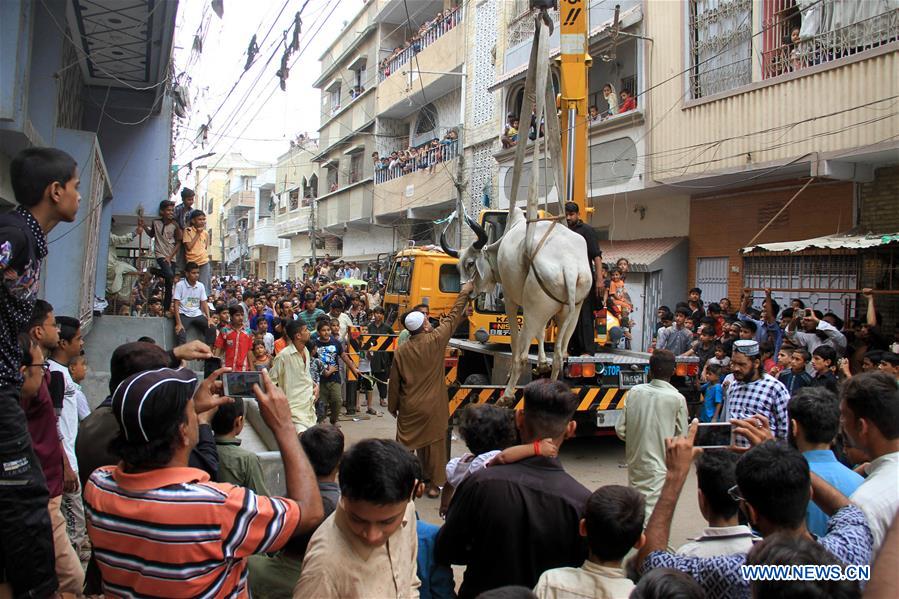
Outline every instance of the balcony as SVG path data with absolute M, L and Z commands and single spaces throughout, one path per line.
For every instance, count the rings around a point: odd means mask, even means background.
M 433 170 L 427 167 L 386 179 L 374 187 L 374 206 L 375 222 L 382 224 L 395 224 L 401 220 L 434 220 L 446 216 L 455 206 L 457 195 L 454 178 L 458 168 L 458 156 L 436 164 Z
M 255 203 L 256 195 L 254 190 L 239 190 L 232 193 L 224 204 L 225 209 L 235 209 L 239 208 L 252 209 L 255 207 Z
M 276 227 L 278 238 L 290 238 L 298 234 L 304 233 L 308 231 L 312 228 L 312 206 L 298 209 L 279 216 Z
M 638 191 L 645 188 L 644 178 L 645 166 L 641 157 L 646 154 L 644 114 L 639 106 L 634 110 L 611 116 L 602 120 L 589 121 L 588 146 L 587 192 L 589 197 L 595 198 L 612 194 Z M 497 152 L 494 156 L 498 163 L 501 202 L 507 202 L 511 199 L 512 181 L 512 168 L 514 161 L 515 145 Z M 542 200 L 545 193 L 548 203 L 558 202 L 558 194 L 553 182 L 552 167 L 541 158 L 539 165 L 539 194 Z M 531 179 L 532 154 L 530 147 L 527 152 L 516 197 L 517 201 L 524 201 Z M 527 135 L 527 129 L 523 129 L 524 143 L 532 144 Z
M 406 47 L 398 53 L 383 60 L 379 65 L 378 81 L 383 82 L 392 74 L 397 72 L 417 55 L 433 44 L 444 35 L 463 22 L 464 11 L 462 7 L 458 7 L 446 16 L 434 23 L 420 35 L 407 42 Z
M 504 58 L 504 74 L 526 66 L 529 59 L 534 33 L 534 14 L 527 10 L 509 23 L 507 30 L 507 48 Z M 642 18 L 641 0 L 617 0 L 613 3 L 595 2 L 590 3 L 590 12 L 588 21 L 591 25 L 590 35 L 591 39 L 610 26 L 614 17 L 614 5 L 620 5 L 620 19 L 622 28 L 630 26 L 634 21 L 631 15 L 638 14 Z M 559 19 L 560 11 L 550 10 L 549 14 L 554 24 L 553 32 L 549 39 L 549 46 L 557 55 L 560 44 L 560 29 Z
M 265 217 L 257 220 L 254 227 L 249 233 L 249 246 L 263 246 L 276 247 L 278 244 L 277 228 L 272 217 Z
M 452 27 L 433 33 L 433 39 L 417 51 L 411 46 L 389 62 L 389 66 L 379 71 L 380 84 L 377 89 L 377 104 L 378 116 L 393 119 L 402 119 L 416 111 L 418 106 L 427 104 L 430 99 L 440 97 L 462 86 L 462 79 L 458 74 L 464 61 L 465 47 L 464 27 L 455 26 L 463 19 L 461 7 L 448 19 L 453 23 Z
M 424 171 L 435 171 L 440 163 L 451 161 L 457 158 L 459 144 L 458 139 L 454 139 L 439 147 L 426 150 L 424 156 L 419 156 L 419 160 L 413 160 L 404 166 L 387 167 L 376 170 L 374 174 L 374 184 L 382 184 L 415 172 Z
M 866 2 L 844 3 L 827 0 L 807 8 L 807 16 L 803 18 L 794 0 L 775 0 L 765 3 L 762 63 L 762 78 L 767 79 L 856 55 L 861 52 L 885 45 L 899 39 L 899 11 L 886 9 L 888 3 Z
M 323 229 L 328 229 L 341 235 L 345 226 L 349 226 L 355 223 L 363 223 L 367 226 L 370 221 L 372 206 L 372 197 L 371 186 L 364 184 L 371 181 L 367 179 L 355 184 L 347 186 L 319 198 L 318 203 L 318 226 Z
M 372 122 L 375 109 L 376 96 L 372 88 L 355 97 L 342 107 L 341 111 L 330 118 L 324 119 L 319 130 L 319 153 L 324 154 L 335 144 L 367 126 Z

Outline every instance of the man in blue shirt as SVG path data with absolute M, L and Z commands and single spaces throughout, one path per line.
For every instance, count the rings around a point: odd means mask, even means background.
M 774 356 L 778 353 L 784 338 L 784 333 L 776 319 L 779 309 L 778 303 L 772 298 L 770 289 L 765 289 L 765 299 L 763 303 L 763 312 L 761 320 L 757 320 L 748 315 L 752 299 L 751 291 L 747 288 L 742 295 L 741 307 L 737 315 L 738 319 L 745 322 L 753 322 L 756 326 L 755 337 L 758 342 L 770 341 L 774 347 Z
M 758 415 L 734 421 L 735 431 L 746 436 L 753 447 L 740 457 L 736 469 L 736 484 L 727 493 L 738 502 L 750 525 L 765 538 L 778 533 L 794 539 L 806 535 L 805 516 L 810 496 L 831 518 L 826 535 L 818 538 L 817 542 L 842 563 L 849 565 L 868 565 L 872 558 L 872 535 L 864 513 L 841 493 L 809 471 L 809 465 L 799 452 L 785 443 L 773 440 L 766 417 Z M 692 461 L 697 452 L 693 446 L 699 424 L 693 423 L 687 436 L 668 439 L 666 460 L 667 476 L 660 497 L 645 530 L 645 541 L 633 563 L 642 575 L 656 568 L 672 568 L 688 574 L 702 586 L 708 599 L 750 599 L 749 581 L 743 575 L 742 566 L 746 564 L 746 555 L 738 554 L 704 558 L 667 553 L 672 518 Z
M 839 400 L 835 394 L 823 387 L 808 387 L 802 389 L 793 396 L 788 405 L 789 423 L 788 439 L 790 444 L 800 450 L 808 463 L 811 471 L 848 497 L 864 482 L 861 476 L 838 461 L 830 448 L 831 443 L 839 430 Z M 811 501 L 808 506 L 806 524 L 809 532 L 820 537 L 826 535 L 829 518 Z

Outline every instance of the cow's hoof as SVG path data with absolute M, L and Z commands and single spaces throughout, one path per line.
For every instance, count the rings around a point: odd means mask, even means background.
M 496 402 L 496 406 L 502 408 L 513 408 L 516 401 L 514 397 L 503 396 Z
M 536 366 L 533 370 L 533 374 L 536 376 L 545 376 L 552 372 L 552 363 L 541 363 Z

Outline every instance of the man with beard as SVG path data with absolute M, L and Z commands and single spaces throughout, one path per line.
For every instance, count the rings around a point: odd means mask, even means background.
M 741 339 L 734 342 L 731 365 L 734 382 L 730 384 L 727 393 L 728 419 L 747 419 L 759 413 L 767 417 L 773 434 L 777 439 L 786 439 L 788 427 L 787 406 L 791 396 L 785 386 L 776 379 L 762 373 L 758 341 Z M 748 446 L 744 440 L 738 437 L 735 442 L 740 446 Z

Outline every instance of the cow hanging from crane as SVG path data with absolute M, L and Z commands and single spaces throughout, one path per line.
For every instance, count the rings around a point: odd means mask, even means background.
M 556 379 L 560 376 L 569 341 L 575 330 L 582 305 L 593 286 L 592 274 L 588 264 L 586 243 L 583 237 L 554 221 L 544 220 L 532 224 L 537 245 L 528 245 L 528 224 L 523 211 L 515 209 L 503 235 L 494 243 L 487 246 L 488 236 L 485 230 L 471 218 L 465 219 L 476 236 L 475 241 L 461 252 L 448 246 L 445 235 L 441 235 L 441 245 L 445 252 L 457 258 L 461 281 L 474 283 L 474 294 L 491 293 L 497 284 L 502 285 L 506 313 L 510 328 L 512 367 L 504 393 L 504 399 L 514 398 L 514 389 L 528 360 L 528 352 L 532 339 L 538 342 L 538 367 L 547 363 L 544 346 L 545 328 L 552 319 L 558 328 L 553 352 L 551 378 Z M 524 317 L 520 330 L 517 315 L 520 306 Z

